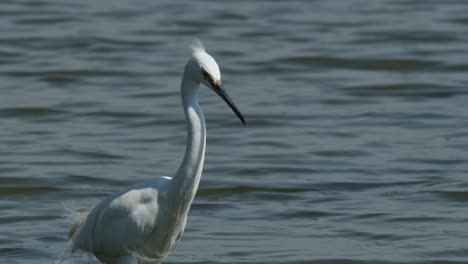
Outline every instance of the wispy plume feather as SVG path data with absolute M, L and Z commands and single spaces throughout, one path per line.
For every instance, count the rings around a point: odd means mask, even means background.
M 193 52 L 193 53 L 203 51 L 204 53 L 205 49 L 204 46 L 200 39 L 197 38 L 193 40 L 191 45 L 190 46 Z

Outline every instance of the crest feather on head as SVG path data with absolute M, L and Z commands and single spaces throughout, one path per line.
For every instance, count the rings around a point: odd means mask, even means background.
M 200 39 L 199 40 L 198 38 L 193 40 L 191 45 L 190 46 L 193 52 L 193 53 L 200 52 L 205 52 L 205 49 L 203 44 Z

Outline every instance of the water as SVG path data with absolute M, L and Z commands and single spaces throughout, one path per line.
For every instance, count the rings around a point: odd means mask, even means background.
M 114 191 L 156 175 L 172 175 L 181 160 L 185 144 L 185 126 L 179 98 L 180 77 L 190 53 L 187 45 L 198 36 L 220 64 L 226 88 L 247 119 L 249 126 L 245 128 L 223 102 L 206 88 L 200 96 L 207 120 L 208 138 L 205 170 L 184 237 L 166 263 L 243 263 L 348 264 L 363 263 L 448 264 L 468 262 L 468 110 L 468 2 L 457 1 L 194 1 L 182 3 L 171 1 L 10 1 L 0 2 L 0 263 L 54 263 L 67 246 L 66 234 L 71 224 L 68 209 L 88 209 Z M 71 263 L 88 263 L 87 257 L 66 260 Z

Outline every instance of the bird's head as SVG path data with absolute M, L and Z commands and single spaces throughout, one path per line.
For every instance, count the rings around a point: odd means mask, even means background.
M 207 53 L 204 48 L 202 43 L 197 39 L 191 47 L 193 51 L 193 55 L 191 59 L 188 64 L 189 69 L 191 72 L 192 77 L 195 82 L 204 84 L 208 87 L 210 87 L 214 84 L 221 84 L 221 75 L 219 67 L 217 63 L 212 56 Z
M 187 66 L 191 72 L 192 77 L 194 82 L 201 83 L 210 88 L 220 96 L 230 107 L 235 113 L 244 125 L 246 125 L 245 119 L 238 109 L 234 103 L 230 98 L 224 89 L 221 80 L 221 75 L 219 67 L 213 57 L 206 52 L 201 42 L 198 39 L 192 46 L 193 51 L 193 55 Z

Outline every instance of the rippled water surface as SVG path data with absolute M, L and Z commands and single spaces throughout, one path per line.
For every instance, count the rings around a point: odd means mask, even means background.
M 179 96 L 180 77 L 190 55 L 189 44 L 196 37 L 203 40 L 207 49 L 219 62 L 226 88 L 247 119 L 249 126 L 244 128 L 223 102 L 207 88 L 200 95 L 207 121 L 208 136 L 205 169 L 184 237 L 165 263 L 305 263 L 336 264 L 378 263 L 443 264 L 468 263 L 468 3 L 464 1 L 187 1 L 39 1 L 2 0 L 0 7 L 0 263 L 53 263 L 60 258 L 66 263 L 89 263 L 89 258 L 61 256 L 67 245 L 66 234 L 71 223 L 69 210 L 88 209 L 115 190 L 157 175 L 172 175 L 180 163 L 185 145 L 185 123 Z

